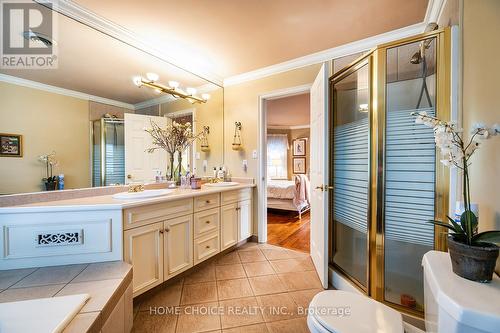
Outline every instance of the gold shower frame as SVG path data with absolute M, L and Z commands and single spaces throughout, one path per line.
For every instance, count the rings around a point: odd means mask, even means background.
M 369 185 L 367 232 L 367 287 L 365 287 L 341 268 L 333 263 L 333 213 L 330 213 L 329 230 L 330 237 L 329 246 L 329 265 L 352 282 L 356 287 L 369 296 L 404 313 L 421 318 L 424 313 L 385 300 L 384 287 L 384 279 L 385 227 L 384 223 L 385 191 L 384 187 L 385 179 L 384 167 L 385 163 L 386 97 L 386 55 L 388 49 L 425 40 L 431 38 L 436 38 L 436 114 L 440 119 L 449 120 L 451 115 L 450 105 L 451 47 L 451 28 L 442 29 L 379 45 L 331 76 L 329 80 L 330 95 L 332 98 L 334 84 L 351 74 L 364 65 L 369 65 L 370 98 L 370 126 Z M 435 219 L 445 221 L 449 210 L 449 197 L 450 179 L 449 170 L 439 162 L 439 156 L 436 152 Z M 434 249 L 442 251 L 447 251 L 447 231 L 444 227 L 434 226 Z M 331 115 L 330 130 L 330 142 L 333 142 L 333 118 Z M 333 103 L 330 97 L 329 113 L 333 115 Z M 330 212 L 333 212 L 333 196 L 330 196 Z M 333 177 L 333 161 L 330 161 L 330 175 Z M 329 182 L 333 185 L 333 178 Z M 333 150 L 330 155 L 333 159 Z

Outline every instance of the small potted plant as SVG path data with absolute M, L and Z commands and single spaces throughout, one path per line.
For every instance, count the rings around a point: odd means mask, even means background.
M 499 252 L 499 248 L 496 244 L 500 243 L 500 231 L 494 231 L 478 232 L 478 219 L 471 209 L 471 203 L 469 171 L 471 164 L 470 159 L 480 146 L 483 141 L 500 133 L 500 126 L 496 125 L 488 127 L 482 124 L 473 125 L 470 141 L 464 141 L 463 130 L 452 122 L 446 122 L 434 117 L 430 116 L 426 112 L 412 113 L 416 118 L 416 122 L 434 128 L 435 143 L 444 158 L 440 161 L 446 166 L 459 169 L 462 174 L 463 204 L 464 210 L 457 221 L 448 216 L 448 222 L 436 221 L 429 222 L 449 229 L 451 233 L 448 238 L 448 246 L 454 273 L 469 280 L 484 282 L 491 282 Z
M 42 179 L 46 191 L 54 191 L 57 187 L 57 177 L 53 175 L 53 168 L 57 166 L 58 162 L 55 158 L 56 152 L 51 152 L 53 153 L 42 155 L 40 155 L 38 159 L 39 161 L 45 164 L 46 172 L 46 177 Z

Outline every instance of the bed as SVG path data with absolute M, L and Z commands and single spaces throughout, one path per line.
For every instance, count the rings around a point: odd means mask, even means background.
M 310 207 L 308 199 L 309 187 L 309 181 L 305 175 L 301 175 L 299 176 L 295 176 L 295 180 L 268 180 L 267 185 L 267 208 L 290 211 L 296 211 L 299 215 L 300 220 L 302 213 L 308 211 Z M 302 199 L 298 198 L 300 191 L 297 186 L 304 188 L 305 195 Z

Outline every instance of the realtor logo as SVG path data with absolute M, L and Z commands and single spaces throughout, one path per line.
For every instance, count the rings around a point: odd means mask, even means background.
M 55 38 L 56 25 L 54 21 L 55 17 L 53 10 L 53 5 L 50 3 L 39 4 L 32 1 L 20 0 L 0 0 L 1 33 L 0 34 L 0 55 L 1 57 L 0 68 L 5 69 L 53 69 L 57 68 L 57 44 Z

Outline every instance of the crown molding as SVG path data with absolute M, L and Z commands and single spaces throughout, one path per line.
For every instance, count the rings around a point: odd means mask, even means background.
M 135 109 L 134 105 L 106 98 L 88 94 L 76 91 L 41 83 L 4 74 L 0 74 L 0 82 L 3 82 L 16 85 L 35 89 L 57 94 L 76 98 L 84 100 L 97 102 L 124 108 L 132 110 L 136 110 Z
M 184 60 L 171 57 L 164 52 L 145 42 L 140 36 L 120 25 L 70 0 L 33 0 L 42 6 L 48 3 L 53 5 L 53 10 L 98 31 L 138 49 L 172 65 L 217 85 L 222 86 L 223 82 L 222 77 L 215 73 L 210 71 L 198 68 L 193 69 L 194 65 L 188 63 Z
M 429 0 L 425 16 L 423 21 L 426 25 L 430 23 L 436 22 L 437 23 L 438 22 L 447 1 L 448 0 Z

